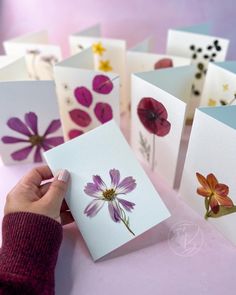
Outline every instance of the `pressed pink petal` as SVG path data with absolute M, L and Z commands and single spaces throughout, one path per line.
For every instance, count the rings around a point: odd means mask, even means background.
M 15 131 L 17 131 L 17 132 L 25 135 L 30 136 L 32 135 L 28 128 L 19 118 L 15 117 L 11 118 L 7 121 L 7 123 L 8 127 Z
M 93 99 L 92 94 L 86 87 L 78 87 L 74 90 L 74 94 L 75 96 L 77 101 L 82 105 L 86 107 L 89 107 L 92 103 Z
M 89 114 L 86 112 L 82 110 L 78 109 L 73 109 L 75 110 L 70 111 L 69 114 L 72 121 L 78 125 L 82 127 L 86 127 L 90 124 L 92 120 Z
M 30 112 L 25 114 L 25 120 L 26 124 L 30 127 L 34 134 L 38 134 L 38 119 L 37 115 L 33 112 Z
M 30 146 L 28 146 L 24 148 L 12 153 L 11 156 L 14 159 L 12 160 L 20 161 L 26 159 L 30 153 L 32 151 L 33 147 L 31 144 Z
M 98 93 L 103 94 L 108 94 L 112 91 L 113 87 L 113 84 L 109 77 L 108 77 L 104 75 L 98 75 L 94 77 L 93 82 L 93 90 Z
M 86 208 L 85 207 L 84 214 L 85 214 L 89 217 L 93 217 L 100 211 L 103 206 L 105 202 L 105 201 L 97 199 L 92 201 L 91 201 Z
M 45 144 L 53 146 L 53 147 L 61 144 L 65 142 L 64 141 L 63 137 L 59 136 L 57 137 L 55 137 L 45 138 L 44 141 Z
M 71 140 L 72 139 L 83 134 L 84 132 L 80 130 L 74 129 L 73 129 L 69 131 L 68 136 Z
M 155 63 L 154 68 L 155 69 L 159 69 L 173 67 L 173 63 L 172 59 L 168 58 L 164 58 L 160 60 Z
M 44 135 L 45 136 L 52 133 L 56 132 L 61 126 L 61 124 L 60 119 L 56 119 L 52 121 L 51 122 L 45 132 Z
M 125 178 L 119 183 L 118 187 L 117 185 L 116 193 L 119 194 L 126 194 L 130 192 L 136 188 L 136 182 L 134 178 L 130 176 Z
M 37 146 L 35 152 L 34 157 L 34 161 L 35 163 L 40 162 L 42 162 L 41 150 L 40 152 L 41 148 L 40 146 Z
M 120 179 L 120 174 L 119 170 L 113 169 L 112 168 L 109 172 L 111 180 L 111 186 L 115 188 L 116 188 L 119 183 Z
M 171 126 L 170 122 L 164 119 L 159 119 L 161 120 L 156 120 L 155 125 L 156 130 L 155 134 L 158 136 L 162 137 L 166 135 L 170 132 Z
M 87 184 L 84 189 L 84 192 L 88 195 L 95 198 L 102 198 L 102 190 L 100 190 L 100 188 L 94 183 L 87 183 Z
M 130 212 L 130 211 L 134 209 L 135 203 L 133 203 L 124 199 L 118 198 L 117 198 L 119 202 L 124 208 L 126 210 Z
M 108 209 L 111 217 L 114 222 L 120 222 L 121 218 L 120 209 L 118 208 L 116 203 L 111 201 L 109 201 L 108 204 Z
M 95 185 L 96 185 L 99 190 L 103 191 L 107 188 L 106 185 L 102 179 L 99 175 L 94 175 L 93 177 L 93 181 Z
M 9 136 L 3 136 L 5 137 L 1 137 L 3 138 L 1 139 L 3 143 L 9 144 L 21 142 L 29 142 L 29 140 L 22 139 Z
M 94 112 L 97 119 L 103 124 L 107 122 L 113 118 L 113 114 L 111 106 L 107 103 L 105 103 L 99 102 L 101 103 L 97 103 L 94 109 Z

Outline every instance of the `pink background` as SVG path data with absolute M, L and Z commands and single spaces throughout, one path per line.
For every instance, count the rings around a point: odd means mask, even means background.
M 234 0 L 166 0 L 119 0 L 49 0 L 0 0 L 0 42 L 6 39 L 14 37 L 20 34 L 45 29 L 49 31 L 51 42 L 60 44 L 63 48 L 63 53 L 68 54 L 68 35 L 79 30 L 96 23 L 101 23 L 103 35 L 105 37 L 123 38 L 127 40 L 129 46 L 131 46 L 145 37 L 151 34 L 155 37 L 157 51 L 163 54 L 165 50 L 166 36 L 168 28 L 175 28 L 205 22 L 211 22 L 213 25 L 213 34 L 223 37 L 231 39 L 228 58 L 232 59 L 236 58 L 236 41 L 234 29 L 236 27 L 235 8 L 236 5 Z

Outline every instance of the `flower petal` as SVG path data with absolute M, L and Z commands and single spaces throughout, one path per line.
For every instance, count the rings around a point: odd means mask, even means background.
M 86 127 L 90 124 L 92 120 L 89 114 L 86 112 L 82 110 L 78 109 L 73 109 L 75 110 L 70 111 L 69 114 L 72 121 L 78 125 L 82 127 Z
M 155 122 L 155 127 L 152 129 L 155 130 L 156 135 L 161 137 L 166 135 L 170 132 L 171 126 L 170 122 L 168 120 L 162 119 L 157 119 Z
M 74 129 L 73 129 L 69 131 L 68 135 L 69 139 L 72 139 L 83 134 L 84 132 L 80 130 Z
M 28 128 L 19 118 L 15 117 L 11 118 L 7 121 L 7 123 L 8 127 L 15 131 L 17 131 L 17 132 L 25 135 L 30 136 L 32 135 Z
M 119 184 L 117 187 L 116 192 L 118 194 L 126 194 L 130 192 L 135 189 L 136 185 L 136 181 L 133 177 L 129 176 L 129 177 L 124 178 Z
M 210 197 L 212 193 L 211 191 L 204 189 L 206 188 L 200 187 L 198 188 L 197 189 L 197 193 L 202 196 L 205 197 Z
M 11 156 L 14 160 L 19 161 L 26 159 L 30 153 L 32 151 L 33 147 L 31 144 L 30 146 L 28 146 L 24 148 L 12 153 Z
M 56 119 L 52 121 L 51 122 L 45 132 L 44 135 L 45 136 L 52 133 L 56 132 L 61 126 L 61 124 L 60 119 Z
M 223 196 L 216 194 L 214 194 L 214 198 L 218 203 L 218 204 L 226 207 L 230 207 L 234 206 L 233 201 L 227 196 Z
M 102 198 L 102 190 L 100 190 L 96 184 L 92 183 L 87 183 L 87 184 L 84 189 L 84 192 L 88 195 L 95 198 Z
M 59 136 L 57 137 L 45 138 L 44 141 L 45 144 L 53 146 L 53 147 L 61 144 L 65 142 L 64 141 L 63 137 Z
M 34 161 L 35 163 L 42 162 L 41 150 L 40 152 L 41 148 L 38 144 L 38 146 L 36 148 L 34 156 Z
M 212 172 L 211 174 L 207 175 L 207 179 L 206 177 L 208 185 L 211 190 L 214 191 L 217 184 L 218 184 L 218 181 Z
M 87 88 L 82 86 L 83 87 L 78 87 L 74 90 L 74 94 L 76 98 L 77 101 L 82 105 L 86 107 L 89 107 L 92 103 L 93 99 L 92 94 Z
M 26 124 L 30 127 L 33 132 L 33 133 L 37 135 L 38 133 L 38 119 L 37 115 L 33 112 L 30 112 L 25 114 L 25 120 Z
M 103 180 L 102 179 L 99 175 L 94 175 L 93 177 L 93 181 L 97 188 L 99 190 L 103 191 L 107 189 L 107 187 Z
M 120 210 L 117 205 L 116 202 L 109 201 L 108 203 L 108 207 L 109 211 L 111 217 L 114 222 L 120 222 L 121 217 Z
M 205 189 L 210 191 L 210 189 L 206 178 L 201 174 L 197 172 L 196 175 L 199 182 L 202 186 L 204 189 L 205 187 Z
M 104 75 L 96 75 L 93 80 L 93 90 L 98 93 L 103 94 L 108 94 L 112 91 L 113 87 L 113 84 L 109 77 L 108 77 Z
M 106 201 L 96 199 L 96 200 L 91 201 L 86 208 L 85 207 L 84 214 L 85 214 L 89 217 L 93 217 L 100 211 L 103 206 L 105 202 Z
M 229 187 L 227 185 L 218 183 L 215 185 L 215 192 L 217 195 L 224 196 L 228 196 L 229 192 Z
M 111 186 L 114 188 L 116 188 L 118 185 L 120 181 L 120 174 L 119 170 L 113 169 L 112 168 L 109 172 L 111 180 Z
M 105 103 L 99 102 L 101 103 L 97 103 L 94 109 L 94 111 L 95 115 L 98 120 L 99 121 L 103 124 L 107 122 L 113 118 L 113 114 L 111 106 L 107 103 Z
M 117 198 L 119 202 L 124 208 L 126 210 L 130 212 L 133 208 L 134 210 L 135 203 L 133 203 L 124 199 L 118 198 Z
M 164 58 L 160 60 L 155 63 L 154 68 L 155 70 L 158 69 L 173 67 L 173 63 L 172 59 L 168 58 Z
M 9 144 L 21 142 L 29 142 L 29 140 L 17 138 L 9 136 L 3 136 L 5 137 L 1 137 L 3 138 L 1 139 L 3 143 Z

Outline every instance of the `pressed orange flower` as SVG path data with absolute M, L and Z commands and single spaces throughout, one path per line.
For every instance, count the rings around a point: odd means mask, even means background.
M 99 43 L 95 43 L 92 45 L 92 49 L 94 54 L 98 54 L 98 55 L 102 56 L 104 51 L 106 51 L 106 50 L 103 46 L 101 42 L 97 42 Z
M 197 179 L 201 185 L 202 186 L 197 189 L 197 193 L 202 196 L 208 199 L 206 199 L 206 200 L 209 205 L 211 209 L 215 214 L 219 212 L 220 206 L 228 207 L 229 208 L 234 206 L 233 202 L 228 196 L 229 191 L 229 187 L 225 184 L 219 183 L 214 174 L 208 174 L 206 178 L 202 175 L 200 173 L 196 173 Z
M 99 65 L 99 70 L 106 72 L 112 71 L 112 66 L 111 68 L 110 61 L 108 60 L 100 60 Z

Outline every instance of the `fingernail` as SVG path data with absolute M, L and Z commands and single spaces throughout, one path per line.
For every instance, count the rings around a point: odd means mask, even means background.
M 62 181 L 66 183 L 68 181 L 70 174 L 68 171 L 69 170 L 64 169 L 66 170 L 61 170 L 58 174 L 57 179 L 60 181 Z

